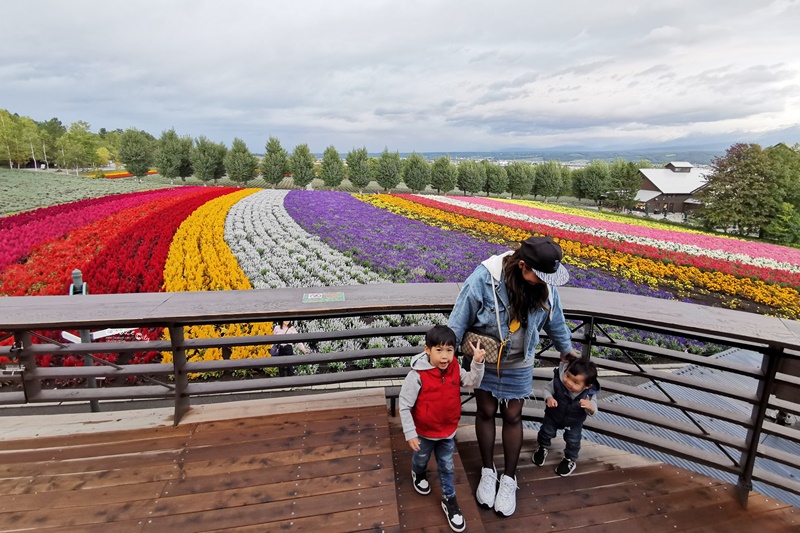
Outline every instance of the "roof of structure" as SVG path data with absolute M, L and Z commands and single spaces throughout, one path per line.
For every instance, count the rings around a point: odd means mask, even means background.
M 706 177 L 708 170 L 693 168 L 688 172 L 676 172 L 668 168 L 661 168 L 657 169 L 640 169 L 640 172 L 647 178 L 664 194 L 691 194 L 703 186 L 707 183 Z

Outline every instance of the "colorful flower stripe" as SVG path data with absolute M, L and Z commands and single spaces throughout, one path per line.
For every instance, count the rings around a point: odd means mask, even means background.
M 754 272 L 749 273 L 754 277 L 739 278 L 735 275 L 719 271 L 727 266 L 721 262 L 708 259 L 695 258 L 695 262 L 703 263 L 705 271 L 695 266 L 680 266 L 668 258 L 669 252 L 659 251 L 667 261 L 648 260 L 643 246 L 614 242 L 582 233 L 572 232 L 522 221 L 479 210 L 461 207 L 429 198 L 410 195 L 399 195 L 428 208 L 427 213 L 434 213 L 440 210 L 449 211 L 470 218 L 475 218 L 528 230 L 532 233 L 547 234 L 559 240 L 566 255 L 593 261 L 589 266 L 598 266 L 634 279 L 640 275 L 650 276 L 671 284 L 679 289 L 690 290 L 694 287 L 745 298 L 776 309 L 781 314 L 792 317 L 800 315 L 800 298 L 796 289 L 773 285 L 760 280 Z M 684 265 L 690 256 L 682 257 Z M 756 267 L 748 267 L 748 270 L 756 271 Z
M 358 263 L 396 282 L 441 282 L 465 279 L 481 260 L 506 249 L 498 245 L 478 241 L 458 232 L 449 232 L 378 209 L 355 198 L 348 193 L 328 191 L 290 191 L 285 200 L 286 210 L 300 226 L 310 233 L 315 234 L 328 245 L 351 257 Z
M 114 172 L 104 173 L 105 179 L 111 179 L 131 177 L 134 175 L 126 171 L 112 171 Z M 146 175 L 153 175 L 158 174 L 158 170 L 149 170 Z M 91 177 L 97 177 L 97 174 L 92 174 Z
M 800 286 L 800 273 L 794 273 L 710 258 L 663 250 L 633 242 L 627 242 L 623 239 L 617 240 L 578 231 L 562 229 L 553 225 L 533 223 L 528 220 L 522 220 L 517 216 L 507 216 L 506 212 L 476 205 L 467 204 L 462 207 L 463 202 L 457 204 L 449 199 L 441 200 L 432 200 L 424 197 L 407 195 L 406 198 L 417 200 L 422 204 L 439 209 L 451 210 L 470 216 L 528 229 L 533 232 L 537 232 L 581 243 L 620 252 L 661 262 L 678 264 L 731 275 L 735 277 L 746 277 L 769 282 L 785 284 L 793 287 Z
M 158 198 L 147 203 L 128 208 L 72 231 L 62 238 L 45 242 L 34 248 L 25 264 L 10 264 L 0 275 L 0 295 L 18 296 L 27 295 L 51 295 L 64 294 L 71 280 L 71 274 L 74 269 L 82 269 L 113 240 L 120 231 L 137 224 L 152 213 L 181 202 L 181 195 L 177 195 L 173 192 L 172 196 Z
M 531 206 L 520 201 L 507 201 L 475 197 L 444 199 L 465 207 L 479 205 L 509 216 L 537 223 L 574 231 L 588 232 L 616 240 L 623 239 L 662 249 L 676 251 L 701 256 L 759 266 L 772 269 L 800 272 L 800 250 L 785 246 L 698 234 L 624 224 L 582 216 L 570 215 Z
M 442 227 L 437 220 L 444 221 L 444 228 L 457 230 L 460 224 L 479 241 L 498 238 L 512 246 L 530 236 L 531 232 L 475 219 L 436 209 L 425 208 L 414 202 L 391 195 L 355 195 L 359 199 L 381 208 L 390 208 L 399 215 L 405 214 L 406 218 L 423 221 L 431 226 Z M 572 265 L 569 286 L 648 296 L 666 299 L 673 299 L 672 294 L 657 288 L 657 280 L 643 276 L 630 276 L 619 278 L 597 269 L 598 264 L 591 268 L 574 261 L 568 256 L 564 260 Z M 503 246 L 503 250 L 510 249 Z M 460 281 L 455 279 L 447 281 Z
M 240 200 L 258 191 L 257 189 L 245 189 L 213 200 L 203 205 L 181 224 L 172 241 L 164 269 L 164 287 L 167 292 L 225 290 L 248 290 L 252 287 L 224 239 L 225 219 L 232 206 Z M 231 336 L 269 335 L 272 330 L 272 323 L 210 325 L 184 327 L 186 338 L 217 338 Z M 269 357 L 268 347 L 237 347 L 233 348 L 231 358 Z M 190 361 L 211 360 L 222 360 L 222 353 L 220 349 L 189 351 L 186 356 Z M 171 352 L 164 352 L 162 361 L 169 364 L 172 360 Z
M 163 290 L 163 281 L 164 267 L 173 237 L 181 223 L 203 204 L 225 194 L 239 190 L 234 188 L 213 188 L 193 187 L 181 196 L 179 202 L 152 213 L 137 224 L 117 233 L 113 241 L 87 265 L 84 271 L 84 279 L 89 280 L 92 294 L 114 294 L 148 292 L 158 292 Z
M 356 258 L 397 282 L 425 282 L 430 281 L 461 282 L 485 259 L 494 254 L 507 251 L 508 247 L 489 243 L 455 231 L 450 231 L 378 209 L 358 199 L 371 199 L 371 194 L 356 197 L 343 193 L 329 192 L 291 191 L 285 202 L 287 210 L 305 229 L 337 249 Z M 569 285 L 666 298 L 671 298 L 670 294 L 643 286 L 638 286 L 630 280 L 621 280 L 593 269 L 586 269 Z M 436 279 L 427 276 L 434 268 L 433 275 Z
M 232 207 L 225 222 L 225 239 L 254 288 L 313 287 L 357 285 L 389 282 L 389 280 L 355 263 L 353 259 L 335 250 L 307 232 L 294 221 L 283 206 L 287 190 L 266 189 L 240 200 Z
M 158 190 L 115 195 L 94 199 L 85 200 L 36 210 L 0 219 L 0 270 L 24 257 L 34 247 L 49 240 L 64 236 L 70 231 L 131 207 L 144 204 L 155 199 L 182 194 L 184 189 L 160 189 Z
M 724 239 L 733 237 L 714 234 L 688 227 L 684 227 L 665 224 L 657 219 L 642 217 L 633 218 L 617 215 L 609 211 L 598 211 L 581 208 L 573 208 L 559 205 L 527 200 L 499 198 L 492 198 L 492 200 L 537 208 L 548 212 L 561 213 L 574 216 L 602 221 L 613 222 L 626 226 L 642 227 L 694 234 L 711 236 Z M 591 221 L 587 221 L 586 226 L 591 225 Z M 625 232 L 624 228 L 619 230 Z

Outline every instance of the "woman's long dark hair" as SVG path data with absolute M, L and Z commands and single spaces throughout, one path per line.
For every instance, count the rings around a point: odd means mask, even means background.
M 518 262 L 522 260 L 519 249 L 512 254 L 504 258 L 503 267 L 507 291 L 511 308 L 511 319 L 517 319 L 526 327 L 527 316 L 530 309 L 538 307 L 548 310 L 548 297 L 549 293 L 547 284 L 543 283 L 532 285 L 524 279 Z

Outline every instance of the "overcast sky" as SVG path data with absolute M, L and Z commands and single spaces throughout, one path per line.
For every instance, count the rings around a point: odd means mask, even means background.
M 81 119 L 90 123 L 92 130 L 136 127 L 157 135 L 173 126 L 179 134 L 202 135 L 229 145 L 235 136 L 244 139 L 253 152 L 262 152 L 268 136 L 278 137 L 287 151 L 304 142 L 316 153 L 333 144 L 341 153 L 364 145 L 371 151 L 461 151 L 578 146 L 595 149 L 663 145 L 800 142 L 800 0 L 566 0 L 562 1 L 504 0 L 250 0 L 3 0 L 0 9 L 0 108 L 41 121 L 56 116 L 66 125 Z

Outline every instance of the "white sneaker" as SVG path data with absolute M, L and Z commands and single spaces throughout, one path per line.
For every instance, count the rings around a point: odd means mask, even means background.
M 494 504 L 494 509 L 496 513 L 506 517 L 510 516 L 515 512 L 516 506 L 516 491 L 518 487 L 515 478 L 504 475 L 500 477 L 499 487 Z
M 496 470 L 487 468 L 481 468 L 481 478 L 476 493 L 476 499 L 479 505 L 487 508 L 491 508 L 494 505 L 497 488 L 497 477 Z

